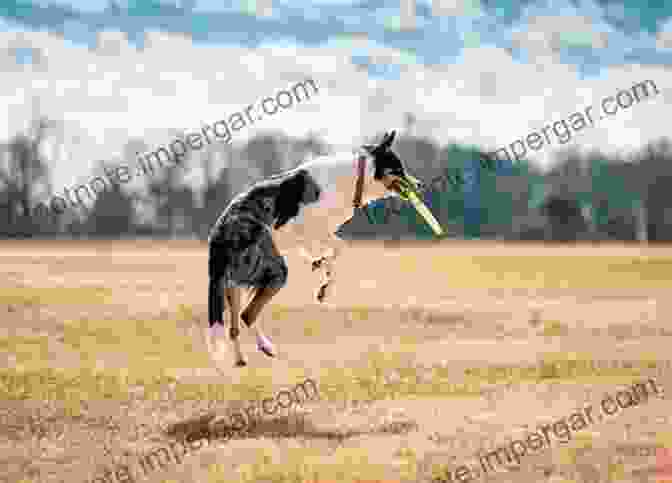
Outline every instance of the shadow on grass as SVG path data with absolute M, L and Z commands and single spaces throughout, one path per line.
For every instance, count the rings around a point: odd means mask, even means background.
M 282 415 L 254 420 L 250 426 L 227 434 L 227 438 L 239 440 L 263 438 L 293 438 L 302 437 L 307 439 L 344 441 L 351 438 L 365 435 L 388 434 L 407 434 L 420 428 L 414 421 L 398 421 L 385 423 L 366 431 L 350 429 L 337 430 L 333 429 L 321 429 L 311 421 L 302 416 L 295 415 Z M 163 434 L 168 437 L 181 441 L 185 441 L 189 438 L 196 439 L 207 439 L 212 442 L 222 438 L 222 434 L 214 431 L 215 422 L 219 420 L 221 415 L 215 412 L 210 413 L 185 420 L 169 426 Z

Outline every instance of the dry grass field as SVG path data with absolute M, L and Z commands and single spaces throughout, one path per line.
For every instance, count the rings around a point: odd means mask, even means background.
M 580 246 L 444 242 L 439 244 L 357 244 L 344 254 L 338 266 L 333 297 L 320 306 L 313 299 L 318 278 L 290 244 L 283 246 L 290 265 L 289 286 L 275 299 L 260 321 L 281 352 L 275 361 L 256 351 L 252 333 L 242 334 L 249 367 L 217 372 L 208 357 L 200 331 L 207 323 L 207 245 L 199 242 L 116 241 L 104 242 L 0 242 L 0 478 L 7 482 L 55 482 L 122 481 L 226 483 L 375 482 L 424 481 L 469 462 L 480 449 L 489 450 L 589 404 L 599 407 L 601 398 L 649 376 L 664 390 L 671 386 L 672 247 Z M 560 482 L 655 481 L 656 475 L 633 477 L 632 470 L 655 465 L 655 458 L 632 455 L 623 448 L 651 445 L 672 447 L 672 408 L 666 396 L 618 412 L 537 453 L 477 480 L 499 482 Z M 185 427 L 200 427 L 249 402 L 269 398 L 309 377 L 317 382 L 321 399 L 276 412 L 227 442 L 214 442 L 144 476 L 136 462 L 139 455 L 172 443 Z M 590 360 L 622 361 L 591 370 Z

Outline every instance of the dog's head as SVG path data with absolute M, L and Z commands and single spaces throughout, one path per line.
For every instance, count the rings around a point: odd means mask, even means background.
M 392 131 L 384 134 L 383 139 L 377 144 L 366 144 L 361 147 L 368 152 L 373 156 L 382 154 L 390 149 L 396 135 L 396 131 Z
M 376 145 L 370 144 L 363 145 L 360 153 L 366 157 L 374 169 L 374 179 L 379 180 L 386 174 L 390 173 L 392 174 L 403 175 L 404 171 L 403 164 L 400 158 L 390 149 L 397 132 L 393 130 L 383 136 L 381 142 Z

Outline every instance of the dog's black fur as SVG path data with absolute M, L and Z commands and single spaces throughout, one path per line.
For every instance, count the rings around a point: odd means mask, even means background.
M 221 320 L 225 304 L 219 284 L 222 277 L 224 268 L 231 264 L 232 258 L 259 241 L 265 230 L 264 225 L 272 222 L 275 229 L 280 228 L 298 215 L 302 206 L 317 201 L 321 195 L 320 187 L 306 169 L 298 169 L 277 174 L 254 184 L 249 190 L 241 194 L 231 202 L 212 230 L 209 242 L 209 275 L 210 279 L 208 297 L 210 327 Z M 264 202 L 266 198 L 274 199 L 272 216 Z M 263 277 L 257 281 L 262 287 L 266 283 Z
M 275 216 L 276 214 L 277 219 L 273 228 L 277 229 L 283 226 L 292 219 L 296 217 L 299 213 L 301 206 L 319 199 L 321 195 L 321 189 L 312 179 L 306 170 L 300 170 L 296 176 L 288 178 L 282 182 L 279 188 L 279 194 L 277 199 Z
M 298 215 L 302 206 L 313 202 L 321 197 L 321 190 L 305 169 L 301 169 L 294 172 L 287 172 L 276 174 L 257 184 L 250 194 L 251 198 L 260 198 L 272 193 L 276 200 L 274 216 L 275 220 L 274 229 L 279 229 Z

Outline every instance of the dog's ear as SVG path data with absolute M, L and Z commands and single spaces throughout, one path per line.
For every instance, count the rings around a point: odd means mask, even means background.
M 385 147 L 386 144 L 390 135 L 390 133 L 389 132 L 385 132 L 381 141 L 379 145 L 381 147 Z
M 386 148 L 384 149 L 390 148 L 394 139 L 396 135 L 396 131 L 392 130 L 390 133 L 386 133 L 382 142 L 381 143 L 381 147 Z

